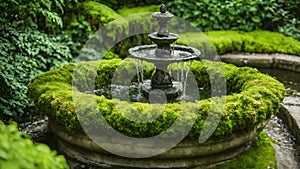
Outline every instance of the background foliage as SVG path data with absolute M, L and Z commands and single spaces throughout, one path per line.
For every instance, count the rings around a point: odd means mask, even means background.
M 0 36 L 0 83 L 1 87 L 0 106 L 1 114 L 14 115 L 22 113 L 25 106 L 30 103 L 25 94 L 27 85 L 33 77 L 42 72 L 61 65 L 65 62 L 71 61 L 72 57 L 70 51 L 67 45 L 68 37 L 60 34 L 54 35 L 47 34 L 44 32 L 55 32 L 53 28 L 58 28 L 62 27 L 62 20 L 55 11 L 63 11 L 63 1 L 58 0 L 54 1 L 45 1 L 35 0 L 31 1 L 19 0 L 12 1 L 6 0 L 0 2 L 0 8 L 5 10 L 0 13 L 0 31 L 2 32 Z
M 259 29 L 278 31 L 294 37 L 300 39 L 300 32 L 299 30 L 300 26 L 299 7 L 300 1 L 286 0 L 288 1 L 280 0 L 228 0 L 224 1 L 216 0 L 204 0 L 200 1 L 188 0 L 175 0 L 167 3 L 170 12 L 191 22 L 203 31 L 212 30 L 232 30 L 251 31 Z

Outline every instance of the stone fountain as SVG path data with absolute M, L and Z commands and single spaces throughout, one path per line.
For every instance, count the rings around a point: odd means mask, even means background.
M 158 21 L 159 31 L 147 35 L 156 44 L 133 47 L 129 49 L 131 59 L 118 75 L 127 75 L 134 71 L 136 65 L 135 60 L 149 62 L 155 64 L 149 69 L 139 73 L 146 73 L 148 81 L 142 79 L 139 85 L 142 95 L 149 99 L 153 96 L 159 102 L 154 102 L 131 101 L 108 97 L 104 94 L 94 95 L 93 90 L 112 88 L 114 74 L 124 61 L 120 59 L 82 62 L 74 64 L 69 64 L 41 75 L 33 80 L 28 88 L 28 97 L 33 100 L 37 109 L 49 117 L 48 127 L 56 137 L 60 150 L 70 157 L 89 164 L 93 164 L 105 168 L 191 168 L 212 165 L 234 158 L 246 150 L 268 121 L 272 114 L 276 113 L 283 98 L 284 92 L 284 86 L 271 77 L 250 68 L 239 68 L 232 65 L 207 61 L 195 61 L 202 54 L 196 48 L 172 44 L 180 37 L 176 34 L 170 33 L 167 28 L 168 23 L 173 15 L 166 12 L 166 5 L 161 5 L 160 12 L 156 12 L 151 16 Z M 211 71 L 212 79 L 217 79 L 221 77 L 218 67 L 224 67 L 224 78 L 231 87 L 227 96 L 209 96 L 208 98 L 184 97 L 185 89 L 182 79 L 175 78 L 168 68 L 177 63 L 187 63 L 193 59 L 192 67 L 188 68 L 195 78 L 196 89 L 188 92 L 197 93 L 197 89 L 205 87 L 210 89 L 219 83 L 210 84 L 211 78 L 206 72 Z M 226 97 L 224 108 L 219 122 L 208 140 L 200 141 L 200 136 L 205 127 L 212 128 L 214 121 L 205 122 L 209 115 L 218 116 L 219 106 L 216 101 Z M 131 120 L 130 117 L 142 117 L 140 121 Z M 162 108 L 150 107 L 154 105 L 166 106 Z M 159 100 L 162 96 L 165 100 Z
M 158 21 L 159 27 L 158 32 L 151 33 L 147 36 L 156 44 L 151 45 L 147 45 L 134 47 L 129 49 L 130 56 L 133 58 L 150 62 L 155 64 L 156 70 L 151 80 L 147 80 L 143 82 L 142 89 L 143 93 L 148 97 L 151 91 L 155 90 L 157 95 L 163 95 L 169 100 L 179 100 L 181 99 L 176 99 L 182 92 L 183 87 L 181 82 L 177 81 L 172 81 L 172 78 L 168 72 L 167 68 L 171 63 L 178 62 L 182 62 L 196 59 L 201 54 L 199 50 L 195 48 L 189 46 L 173 45 L 173 43 L 180 37 L 176 34 L 170 33 L 167 28 L 169 21 L 174 15 L 166 12 L 166 7 L 163 3 L 160 8 L 160 12 L 153 13 L 152 17 Z M 160 92 L 158 92 L 154 89 L 159 89 Z

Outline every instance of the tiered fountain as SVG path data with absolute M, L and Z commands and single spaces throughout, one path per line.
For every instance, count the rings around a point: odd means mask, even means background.
M 195 48 L 187 46 L 176 45 L 172 45 L 179 37 L 178 35 L 173 33 L 169 33 L 167 26 L 170 20 L 174 15 L 166 12 L 166 7 L 163 3 L 160 8 L 160 12 L 155 12 L 152 16 L 157 20 L 160 27 L 158 32 L 151 33 L 147 36 L 156 44 L 151 45 L 147 45 L 134 47 L 129 49 L 130 56 L 136 59 L 144 60 L 155 64 L 156 70 L 151 80 L 147 80 L 143 81 L 142 90 L 144 94 L 148 97 L 151 91 L 156 91 L 156 93 L 152 93 L 150 94 L 164 95 L 168 101 L 177 101 L 183 99 L 188 99 L 183 97 L 179 98 L 177 96 L 184 95 L 183 91 L 182 91 L 184 87 L 182 82 L 176 81 L 172 81 L 172 78 L 168 72 L 167 68 L 169 64 L 176 62 L 182 62 L 191 60 L 195 59 L 200 56 L 200 51 Z M 154 89 L 159 89 L 160 92 L 158 92 Z
M 125 61 L 120 59 L 110 60 L 92 61 L 66 65 L 60 68 L 45 73 L 34 79 L 28 88 L 28 97 L 33 100 L 37 109 L 49 117 L 48 127 L 57 137 L 58 145 L 64 153 L 71 157 L 87 163 L 91 163 L 105 168 L 113 166 L 117 168 L 131 167 L 140 168 L 190 168 L 215 164 L 235 157 L 246 150 L 268 121 L 271 116 L 276 113 L 284 96 L 284 86 L 271 77 L 251 68 L 241 68 L 231 65 L 207 61 L 194 61 L 189 69 L 194 78 L 195 85 L 189 84 L 187 97 L 185 92 L 184 78 L 173 77 L 169 72 L 168 67 L 172 67 L 172 63 L 186 63 L 200 56 L 200 51 L 190 46 L 172 45 L 180 36 L 168 32 L 167 25 L 173 15 L 166 12 L 166 6 L 162 5 L 159 12 L 154 12 L 153 17 L 158 21 L 160 28 L 158 32 L 149 34 L 149 38 L 156 44 L 140 46 L 129 49 L 130 56 L 135 59 L 129 59 L 125 66 L 120 66 Z M 104 94 L 92 95 L 90 91 L 110 88 L 111 94 L 115 72 L 118 76 L 131 74 L 137 65 L 133 60 L 152 62 L 156 66 L 137 73 L 145 73 L 145 77 L 152 80 L 141 80 L 141 91 L 144 97 L 149 99 L 150 103 L 137 100 L 133 103 L 129 100 L 108 97 Z M 217 95 L 204 99 L 199 96 L 188 97 L 198 92 L 198 88 L 205 87 L 213 92 L 213 87 L 222 85 L 218 80 L 223 79 L 224 85 L 229 84 L 228 95 L 224 96 Z M 135 121 L 129 118 L 143 117 L 146 121 Z M 208 140 L 200 140 L 203 133 L 209 136 Z M 121 67 L 121 73 L 115 71 Z M 161 109 L 154 106 L 165 106 Z M 226 99 L 223 103 L 218 101 Z

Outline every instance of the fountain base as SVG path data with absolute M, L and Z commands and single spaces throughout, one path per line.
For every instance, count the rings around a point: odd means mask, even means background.
M 112 154 L 100 147 L 95 143 L 87 135 L 74 135 L 66 131 L 65 128 L 56 123 L 50 119 L 48 125 L 51 131 L 55 132 L 59 149 L 68 156 L 88 164 L 93 164 L 103 168 L 108 168 L 112 169 L 117 168 L 126 168 L 130 169 L 137 168 L 154 168 L 158 169 L 165 168 L 184 168 L 205 167 L 218 164 L 231 159 L 237 156 L 248 149 L 252 140 L 256 138 L 258 131 L 256 130 L 252 130 L 247 132 L 233 133 L 223 138 L 215 139 L 211 138 L 207 142 L 200 144 L 194 140 L 184 140 L 176 146 L 164 153 L 159 155 L 147 158 L 134 158 L 136 159 L 122 157 Z M 123 145 L 117 144 L 108 139 L 106 144 L 110 144 L 113 146 L 128 146 L 125 140 Z M 157 147 L 150 147 L 146 146 L 142 147 L 135 147 L 136 148 L 148 151 L 155 149 Z
M 172 82 L 172 87 L 168 88 L 164 88 L 156 89 L 158 88 L 153 88 L 151 84 L 151 80 L 145 80 L 143 83 L 142 87 L 142 91 L 144 95 L 148 98 L 151 103 L 163 103 L 175 101 L 178 101 L 178 95 L 179 97 L 182 93 L 182 83 L 177 81 Z

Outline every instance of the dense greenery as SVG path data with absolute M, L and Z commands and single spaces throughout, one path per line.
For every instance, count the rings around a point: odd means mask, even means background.
M 63 169 L 67 169 L 69 168 L 65 159 L 63 156 L 58 156 L 55 151 L 50 150 L 50 148 L 46 145 L 32 142 L 29 136 L 22 132 L 18 131 L 16 123 L 12 123 L 6 126 L 1 120 L 0 122 L 0 168 L 5 169 Z
M 187 20 L 193 23 L 203 31 L 214 30 L 230 30 L 251 31 L 260 29 L 276 31 L 279 31 L 292 36 L 300 40 L 300 29 L 299 31 L 300 24 L 299 9 L 298 9 L 300 2 L 299 0 L 294 1 L 290 0 L 286 1 L 280 0 L 229 0 L 225 1 L 215 0 L 204 0 L 200 1 L 188 0 L 174 0 L 167 3 L 170 12 Z
M 22 113 L 24 108 L 29 102 L 25 94 L 26 86 L 33 77 L 41 72 L 46 71 L 52 68 L 61 66 L 65 62 L 69 62 L 72 58 L 70 50 L 65 42 L 65 36 L 51 36 L 38 29 L 46 29 L 52 31 L 52 27 L 62 27 L 62 21 L 55 10 L 59 11 L 63 10 L 63 6 L 62 1 L 28 1 L 30 2 L 19 0 L 17 1 L 1 1 L 0 4 L 1 9 L 5 9 L 0 15 L 0 29 L 1 33 L 0 38 L 0 81 L 1 89 L 0 104 L 1 114 L 14 115 Z
M 92 68 L 98 67 L 96 82 L 100 88 L 110 84 L 113 75 L 118 65 L 122 64 L 122 70 L 115 74 L 114 76 L 122 76 L 122 74 L 130 74 L 130 71 L 135 71 L 135 63 L 130 59 L 124 63 L 120 60 L 103 60 L 100 62 L 90 62 L 78 64 L 72 64 L 48 72 L 36 78 L 29 86 L 28 96 L 34 100 L 36 106 L 39 110 L 47 115 L 53 120 L 62 125 L 70 132 L 78 132 L 82 131 L 79 123 L 77 119 L 77 115 L 81 116 L 81 120 L 91 131 L 96 126 L 101 126 L 101 121 L 92 121 L 89 119 L 98 119 L 99 113 L 102 113 L 110 125 L 122 133 L 131 136 L 140 137 L 144 137 L 156 135 L 169 128 L 176 118 L 183 121 L 183 124 L 192 123 L 192 115 L 187 117 L 178 116 L 182 111 L 186 114 L 192 113 L 191 110 L 197 110 L 197 119 L 188 137 L 197 137 L 200 133 L 213 101 L 210 99 L 201 100 L 194 103 L 185 102 L 167 103 L 164 111 L 158 119 L 151 123 L 140 123 L 131 121 L 124 117 L 127 117 L 147 114 L 148 118 L 157 116 L 158 110 L 152 109 L 148 103 L 142 103 L 138 102 L 130 104 L 129 102 L 121 101 L 117 99 L 108 99 L 103 96 L 88 95 L 83 93 L 86 89 L 92 89 L 92 84 L 87 83 L 90 77 L 89 73 L 93 72 Z M 234 93 L 227 96 L 222 119 L 214 134 L 216 136 L 223 136 L 230 133 L 256 129 L 273 114 L 277 112 L 280 106 L 279 104 L 282 100 L 285 94 L 284 86 L 276 80 L 252 68 L 238 68 L 234 66 L 223 63 L 218 64 L 207 61 L 204 62 L 194 61 L 191 67 L 191 70 L 195 76 L 199 86 L 210 89 L 210 78 L 218 78 L 222 75 L 222 71 L 217 68 L 221 65 L 224 69 L 229 93 Z M 148 67 L 145 71 L 145 76 L 150 76 L 154 68 Z M 77 104 L 75 113 L 73 96 L 80 100 Z M 183 132 L 181 126 L 172 131 L 177 134 Z M 72 82 L 73 70 L 76 75 L 85 75 L 83 76 L 77 76 Z M 98 109 L 93 106 L 93 100 L 96 100 Z M 121 105 L 122 111 L 120 112 L 115 105 Z M 207 71 L 214 73 L 208 76 Z M 75 85 L 74 92 L 71 84 Z M 185 108 L 181 110 L 181 105 Z M 142 112 L 136 113 L 137 110 Z
M 98 3 L 94 1 L 83 1 L 69 8 L 67 12 L 63 17 L 63 19 L 65 26 L 65 30 L 64 32 L 72 37 L 72 42 L 76 44 L 73 48 L 74 50 L 72 51 L 73 57 L 77 57 L 81 49 L 86 42 L 90 37 L 93 34 L 102 27 L 107 25 L 108 23 L 121 17 L 114 11 L 110 8 L 102 4 Z

